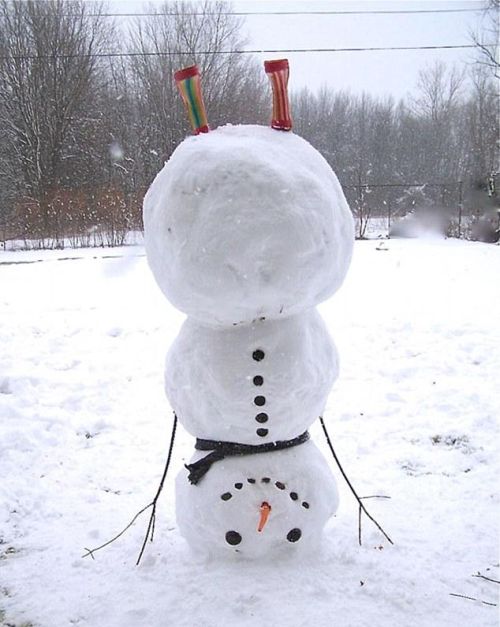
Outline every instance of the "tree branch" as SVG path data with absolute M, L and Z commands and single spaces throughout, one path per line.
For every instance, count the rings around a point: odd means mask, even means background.
M 147 529 L 138 558 L 136 562 L 137 567 L 139 565 L 146 547 L 148 539 L 152 542 L 154 537 L 155 524 L 156 520 L 156 509 L 158 500 L 163 489 L 165 480 L 167 475 L 172 456 L 178 418 L 174 412 L 174 418 L 168 454 L 162 476 L 156 493 L 152 501 L 135 514 L 131 521 L 114 537 L 103 544 L 93 549 L 89 549 L 84 547 L 87 552 L 82 556 L 84 558 L 90 556 L 94 559 L 94 553 L 104 548 L 112 543 L 122 536 L 135 522 L 140 516 L 143 513 L 150 508 L 152 508 Z
M 367 510 L 362 502 L 362 498 L 391 498 L 389 497 L 379 497 L 375 496 L 369 497 L 359 497 L 357 493 L 346 474 L 335 452 L 322 416 L 320 416 L 319 419 L 325 435 L 327 443 L 338 467 L 343 477 L 350 489 L 359 505 L 358 528 L 358 541 L 360 545 L 362 544 L 361 535 L 361 512 L 364 512 L 366 516 L 370 519 L 389 542 L 393 545 L 395 544 L 382 527 Z
M 481 578 L 487 581 L 494 582 L 492 583 L 500 584 L 500 581 L 498 580 L 487 577 L 479 573 L 476 574 L 471 576 L 478 578 Z
M 476 598 L 464 595 L 453 593 L 449 593 L 450 596 L 467 599 L 468 600 L 478 601 L 483 604 L 496 607 L 498 605 L 495 603 L 488 602 L 486 601 L 480 600 Z

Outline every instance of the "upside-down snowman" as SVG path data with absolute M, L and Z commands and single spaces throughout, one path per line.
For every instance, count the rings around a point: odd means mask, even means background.
M 152 184 L 143 202 L 147 258 L 158 284 L 171 303 L 188 316 L 166 358 L 166 394 L 181 423 L 197 440 L 192 462 L 182 469 L 176 481 L 176 511 L 180 531 L 195 550 L 207 554 L 237 553 L 246 557 L 275 556 L 319 543 L 326 520 L 335 513 L 338 502 L 335 481 L 324 458 L 306 431 L 323 410 L 331 387 L 338 374 L 337 352 L 315 307 L 339 289 L 350 262 L 354 237 L 352 217 L 339 182 L 327 162 L 309 143 L 291 132 L 287 98 L 288 62 L 282 59 L 264 64 L 273 88 L 273 115 L 271 128 L 251 125 L 229 126 L 208 130 L 196 65 L 175 74 L 196 135 L 181 142 Z

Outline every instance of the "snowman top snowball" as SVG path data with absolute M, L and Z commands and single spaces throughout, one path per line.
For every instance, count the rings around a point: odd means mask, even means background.
M 275 131 L 290 131 L 292 127 L 287 91 L 289 65 L 286 59 L 265 61 L 265 69 L 273 89 L 272 128 L 257 126 L 226 126 L 210 132 L 202 95 L 199 69 L 193 66 L 177 71 L 174 76 L 196 136 L 182 142 L 153 182 L 144 200 L 144 219 L 146 250 L 150 266 L 162 291 L 177 308 L 204 324 L 224 326 L 292 315 L 313 307 L 336 291 L 342 282 L 351 258 L 354 235 L 352 216 L 337 178 L 323 157 L 307 142 L 294 134 Z
M 233 126 L 229 125 L 182 141 L 154 181 L 144 199 L 144 222 L 147 257 L 157 282 L 166 296 L 178 309 L 206 324 L 227 325 L 259 319 L 288 316 L 317 305 L 336 291 L 342 282 L 350 262 L 354 237 L 352 216 L 337 178 L 324 158 L 307 141 L 292 133 L 283 133 L 266 127 L 249 125 Z

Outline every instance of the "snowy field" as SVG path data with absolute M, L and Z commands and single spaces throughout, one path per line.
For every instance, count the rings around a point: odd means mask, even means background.
M 357 505 L 336 470 L 342 503 L 336 517 L 328 524 L 322 552 L 299 562 L 205 563 L 192 554 L 176 528 L 173 495 L 174 476 L 191 454 L 193 439 L 181 430 L 159 509 L 155 539 L 138 568 L 135 563 L 147 522 L 147 514 L 113 545 L 83 560 L 84 547 L 96 547 L 120 530 L 154 496 L 168 447 L 172 416 L 163 394 L 163 363 L 166 349 L 176 335 L 183 318 L 169 306 L 153 282 L 141 247 L 106 250 L 0 252 L 0 625 L 20 627 L 256 627 L 382 627 L 490 627 L 498 624 L 498 584 L 486 579 L 500 580 L 498 545 L 499 508 L 498 504 L 500 379 L 500 246 L 452 240 L 357 241 L 353 264 L 342 290 L 321 308 L 341 357 L 341 374 L 330 396 L 325 416 L 337 453 L 360 495 L 385 495 L 391 498 L 364 501 L 395 542 L 391 547 L 367 519 L 363 519 L 363 546 L 358 546 Z M 328 456 L 317 424 L 311 433 Z

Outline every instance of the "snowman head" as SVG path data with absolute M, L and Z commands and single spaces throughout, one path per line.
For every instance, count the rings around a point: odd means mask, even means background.
M 195 551 L 202 554 L 230 556 L 236 554 L 249 559 L 264 557 L 269 558 L 297 551 L 309 550 L 319 543 L 325 522 L 336 510 L 338 503 L 336 488 L 328 466 L 312 442 L 308 442 L 293 450 L 275 452 L 270 456 L 263 455 L 237 459 L 226 459 L 221 466 L 215 464 L 197 485 L 191 485 L 182 470 L 177 480 L 177 519 L 181 531 Z
M 341 284 L 350 262 L 353 242 L 353 220 L 339 182 L 327 162 L 307 141 L 292 133 L 278 132 L 271 128 L 250 125 L 228 126 L 186 139 L 180 144 L 152 184 L 144 200 L 144 222 L 147 257 L 161 290 L 178 309 L 208 324 L 231 325 L 263 318 L 275 318 L 294 314 L 316 305 L 334 293 Z

